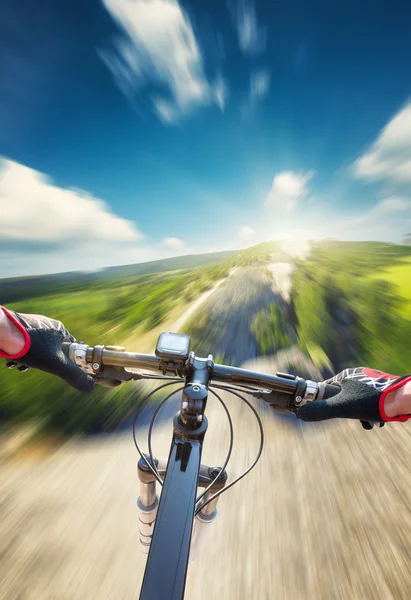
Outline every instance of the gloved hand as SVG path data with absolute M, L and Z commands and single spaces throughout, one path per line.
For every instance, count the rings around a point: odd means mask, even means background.
M 40 315 L 21 314 L 2 308 L 5 314 L 20 330 L 24 334 L 25 346 L 19 354 L 11 356 L 0 351 L 0 357 L 8 359 L 6 364 L 10 368 L 16 367 L 23 372 L 29 368 L 35 368 L 57 376 L 73 387 L 82 392 L 90 392 L 94 387 L 94 380 L 85 373 L 64 354 L 61 346 L 64 341 L 74 342 L 76 341 L 60 321 Z
M 341 392 L 334 397 L 324 400 L 308 402 L 300 407 L 297 413 L 297 417 L 305 421 L 317 421 L 338 418 L 360 419 L 365 429 L 372 429 L 375 422 L 382 425 L 387 421 L 405 421 L 411 418 L 411 414 L 394 417 L 388 417 L 385 412 L 384 403 L 387 394 L 401 387 L 411 380 L 411 375 L 399 377 L 366 367 L 358 367 L 347 369 L 325 382 L 341 386 Z

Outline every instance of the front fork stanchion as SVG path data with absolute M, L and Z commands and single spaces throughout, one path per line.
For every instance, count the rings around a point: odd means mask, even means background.
M 137 464 L 137 468 L 140 485 L 140 494 L 137 500 L 137 504 L 139 515 L 139 534 L 141 551 L 145 554 L 149 553 L 160 498 L 156 492 L 156 480 L 152 472 L 146 464 L 151 458 L 145 454 L 145 460 L 141 457 Z M 190 561 L 197 560 L 212 524 L 217 516 L 217 505 L 219 496 L 206 505 L 196 516 L 194 520 L 190 552 Z M 205 488 L 215 479 L 221 468 L 212 468 L 201 464 L 198 484 L 200 488 Z M 195 508 L 198 509 L 215 493 L 223 489 L 227 481 L 227 472 L 224 470 Z M 161 478 L 165 475 L 167 461 L 154 459 L 154 467 L 156 467 Z
M 217 516 L 217 504 L 220 496 L 218 496 L 201 509 L 195 517 L 191 542 L 190 557 L 190 562 L 197 560 L 204 545 L 205 540 L 209 531 Z M 197 506 L 197 510 L 203 504 L 215 493 L 220 490 L 225 486 L 227 479 L 227 474 L 224 470 L 210 489 L 205 495 Z M 215 467 L 214 469 L 209 469 L 209 473 L 211 480 L 215 478 L 220 469 Z
M 148 554 L 150 547 L 152 537 L 159 503 L 159 497 L 156 491 L 156 480 L 152 472 L 147 465 L 146 461 L 150 463 L 150 457 L 145 454 L 145 460 L 141 457 L 137 464 L 137 469 L 140 485 L 140 494 L 137 500 L 137 504 L 139 516 L 139 533 L 141 549 L 143 553 Z M 158 469 L 160 476 L 163 477 L 165 472 L 165 465 L 154 459 L 154 467 Z
M 143 553 L 148 554 L 150 547 L 159 502 L 159 498 L 156 492 L 156 479 L 143 458 L 140 458 L 137 464 L 137 468 L 140 485 L 140 495 L 137 500 L 137 504 L 139 516 L 139 536 L 141 549 Z M 146 457 L 146 460 L 150 461 L 150 457 Z

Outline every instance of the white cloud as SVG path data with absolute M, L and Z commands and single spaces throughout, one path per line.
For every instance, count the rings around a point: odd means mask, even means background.
M 255 237 L 256 231 L 249 226 L 244 226 L 239 229 L 238 236 L 240 242 L 246 244 L 251 242 Z
M 307 197 L 308 193 L 308 189 L 307 185 L 314 175 L 314 171 L 299 173 L 292 171 L 283 171 L 276 174 L 273 180 L 272 186 L 264 205 L 268 208 L 275 208 L 284 211 L 289 212 L 294 209 L 298 202 Z
M 375 205 L 371 211 L 371 216 L 381 218 L 398 217 L 402 213 L 408 213 L 411 219 L 411 201 L 409 198 L 405 198 L 397 196 L 391 196 L 382 200 Z
M 402 185 L 411 183 L 411 101 L 389 121 L 380 133 L 376 140 L 372 145 L 353 165 L 353 173 L 355 177 L 371 181 L 381 181 L 385 180 Z
M 248 118 L 253 114 L 259 102 L 261 102 L 267 95 L 269 91 L 271 78 L 271 74 L 269 70 L 264 67 L 253 72 L 250 77 L 250 84 L 249 95 L 246 101 L 244 101 L 240 109 L 243 118 Z
M 222 96 L 221 85 L 216 84 L 218 92 L 208 81 L 204 73 L 203 58 L 188 16 L 176 0 L 103 0 L 104 5 L 124 33 L 124 38 L 116 44 L 116 52 L 112 54 L 105 52 L 101 52 L 102 59 L 112 72 L 118 86 L 129 99 L 133 97 L 137 88 L 147 83 L 155 84 L 160 88 L 166 88 L 168 93 L 165 97 L 156 95 L 153 99 L 156 111 L 160 119 L 169 124 L 177 122 L 180 118 L 198 106 L 215 102 L 222 108 Z
M 400 236 L 402 229 L 407 227 L 407 224 L 411 224 L 411 199 L 399 196 L 389 196 L 379 201 L 364 212 L 353 212 L 348 215 L 345 213 L 339 215 L 337 220 L 339 233 L 349 229 L 357 235 L 361 239 L 362 235 L 371 231 L 379 232 L 375 239 L 381 238 L 381 232 L 397 231 L 397 237 Z
M 83 191 L 61 188 L 56 185 L 44 174 L 10 160 L 0 159 L 0 242 L 52 244 L 60 245 L 69 242 L 99 242 L 110 243 L 137 242 L 142 236 L 132 222 L 113 214 L 107 204 Z
M 411 199 L 397 196 L 390 196 L 379 201 L 372 207 L 361 213 L 356 213 L 348 215 L 342 211 L 340 215 L 335 219 L 335 223 L 329 222 L 328 227 L 332 227 L 334 237 L 342 239 L 368 239 L 388 241 L 393 241 L 399 244 L 411 226 Z
M 259 239 L 269 239 L 274 237 L 278 239 L 285 238 L 292 240 L 318 240 L 326 238 L 332 238 L 342 240 L 369 240 L 401 243 L 405 235 L 411 231 L 411 200 L 401 203 L 401 210 L 396 210 L 397 202 L 385 199 L 364 210 L 359 203 L 356 207 L 351 207 L 349 211 L 343 206 L 330 205 L 326 202 L 320 205 L 316 205 L 314 209 L 306 207 L 304 202 L 298 212 L 298 219 L 295 218 L 295 213 L 282 213 L 278 211 L 273 211 L 271 219 L 266 215 L 259 234 Z
M 261 69 L 252 73 L 250 80 L 250 100 L 252 104 L 264 98 L 267 94 L 269 90 L 271 77 L 269 69 Z
M 154 98 L 153 101 L 156 113 L 162 122 L 166 124 L 173 124 L 179 121 L 179 112 L 172 103 L 165 99 L 160 97 L 158 98 Z
M 228 93 L 228 89 L 226 83 L 220 74 L 219 74 L 213 88 L 215 102 L 219 107 L 222 112 L 224 111 Z
M 229 5 L 236 26 L 240 49 L 247 54 L 257 54 L 263 52 L 266 46 L 266 27 L 259 26 L 255 7 L 252 0 L 238 0 L 235 4 L 235 0 L 230 0 Z
M 170 249 L 175 250 L 181 250 L 185 247 L 185 242 L 181 239 L 173 237 L 168 237 L 162 240 L 163 245 Z

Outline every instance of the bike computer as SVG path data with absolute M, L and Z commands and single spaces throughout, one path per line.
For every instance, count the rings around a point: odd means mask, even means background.
M 162 332 L 159 337 L 155 353 L 159 358 L 172 361 L 185 362 L 189 356 L 190 344 L 190 339 L 189 335 L 166 332 Z

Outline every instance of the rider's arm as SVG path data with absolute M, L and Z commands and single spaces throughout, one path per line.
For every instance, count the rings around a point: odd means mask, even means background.
M 13 319 L 8 318 L 4 310 L 0 306 L 0 355 L 4 357 L 15 357 L 23 352 L 27 341 L 23 332 Z
M 32 367 L 60 377 L 70 385 L 81 391 L 87 392 L 92 390 L 94 386 L 93 379 L 76 366 L 62 351 L 62 343 L 66 341 L 72 342 L 76 341 L 74 338 L 60 321 L 40 315 L 23 314 L 8 310 L 0 306 L 0 357 L 8 359 L 8 364 L 19 368 Z
M 406 415 L 411 414 L 411 381 L 408 381 L 405 385 L 398 388 L 398 389 L 388 393 L 384 400 L 384 409 L 386 416 L 391 418 L 400 416 L 401 415 Z

